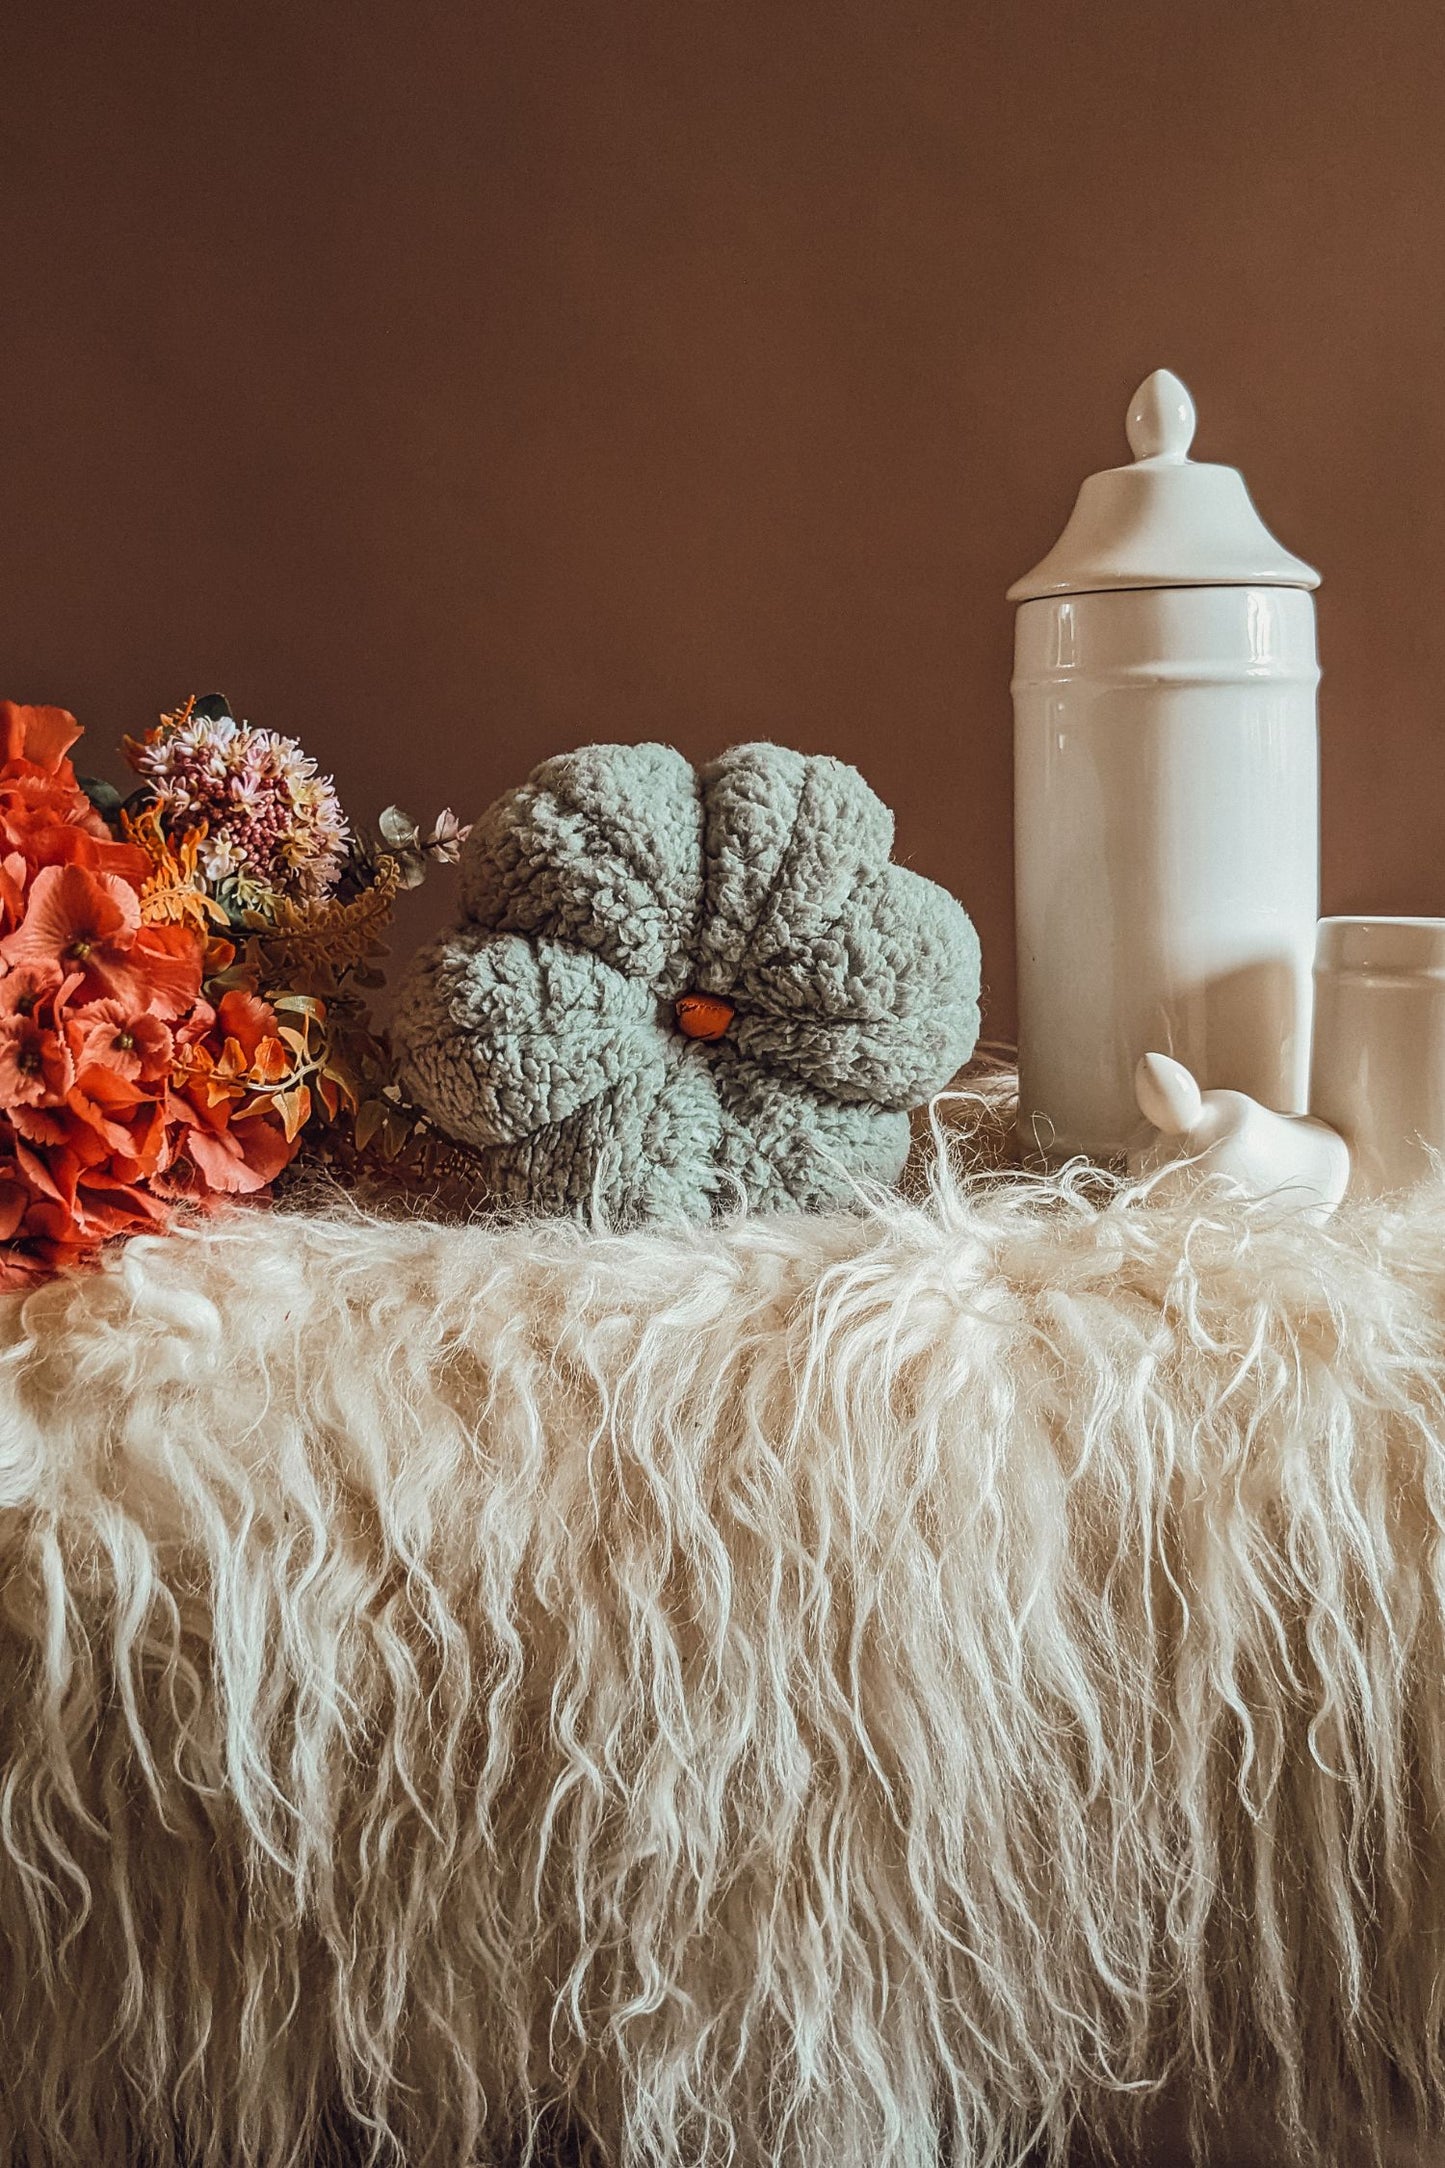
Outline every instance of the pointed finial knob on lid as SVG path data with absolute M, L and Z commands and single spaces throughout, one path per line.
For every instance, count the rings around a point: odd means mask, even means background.
M 1190 394 L 1180 379 L 1169 370 L 1158 369 L 1145 379 L 1134 395 L 1127 414 L 1127 437 L 1136 460 L 1160 460 L 1174 465 L 1186 461 L 1196 426 L 1196 410 Z

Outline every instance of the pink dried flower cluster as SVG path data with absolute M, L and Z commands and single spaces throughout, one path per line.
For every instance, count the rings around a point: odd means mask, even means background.
M 239 723 L 229 715 L 201 716 L 189 704 L 138 740 L 126 740 L 127 759 L 154 792 L 168 831 L 204 828 L 198 859 L 208 882 L 220 887 L 233 883 L 242 903 L 277 893 L 305 900 L 327 895 L 342 871 L 349 832 L 334 785 L 294 739 Z

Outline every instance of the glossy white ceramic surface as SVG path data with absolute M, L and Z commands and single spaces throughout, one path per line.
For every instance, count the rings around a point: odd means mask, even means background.
M 1139 1055 L 1152 1049 L 1177 1057 L 1205 1088 L 1233 1088 L 1282 1113 L 1306 1108 L 1311 982 L 1318 903 L 1317 662 L 1312 598 L 1300 588 L 1238 586 L 1102 592 L 1027 600 L 1017 613 L 1014 685 L 1016 900 L 1019 954 L 1020 1130 L 1025 1149 L 1048 1157 L 1122 1157 L 1139 1128 L 1133 1078 Z
M 1009 591 L 1009 600 L 1023 601 L 1047 595 L 1142 587 L 1227 584 L 1316 586 L 1319 574 L 1283 547 L 1263 523 L 1237 470 L 1188 458 L 1195 425 L 1195 408 L 1186 387 L 1170 371 L 1158 370 L 1145 380 L 1131 401 L 1126 426 L 1134 462 L 1086 478 L 1063 534 L 1048 555 Z
M 1315 1023 L 1310 1098 L 1311 1110 L 1340 1131 L 1350 1144 L 1354 1166 L 1350 1195 L 1379 1195 L 1409 1188 L 1432 1174 L 1431 1152 L 1445 1154 L 1445 918 L 1328 918 L 1320 921 L 1315 982 Z
M 1131 1175 L 1150 1178 L 1150 1195 L 1177 1198 L 1208 1182 L 1322 1225 L 1345 1197 L 1350 1174 L 1350 1152 L 1339 1132 L 1315 1117 L 1276 1114 L 1245 1094 L 1230 1090 L 1201 1091 L 1190 1072 L 1173 1059 L 1152 1052 L 1142 1055 L 1134 1076 L 1138 1106 L 1151 1127 L 1148 1139 L 1128 1156 Z

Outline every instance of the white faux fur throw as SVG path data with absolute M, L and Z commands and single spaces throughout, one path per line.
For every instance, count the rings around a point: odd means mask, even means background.
M 640 2168 L 785 2161 L 803 2168 L 963 2168 L 1061 2152 L 1073 2127 L 1117 2128 L 1162 2085 L 1227 2102 L 1245 2085 L 1292 2149 L 1357 2161 L 1388 2108 L 1434 2117 L 1445 2087 L 1445 1196 L 1316 1231 L 1216 1204 L 1195 1213 L 1001 1178 L 965 1186 L 941 1172 L 924 1202 L 628 1237 L 253 1212 L 118 1251 L 99 1275 L 49 1284 L 0 1312 L 0 2159 L 25 2164 L 494 2163 L 537 2151 Z

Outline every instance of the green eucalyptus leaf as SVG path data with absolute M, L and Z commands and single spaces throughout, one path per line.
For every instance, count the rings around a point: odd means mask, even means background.
M 94 808 L 109 822 L 115 822 L 123 803 L 122 795 L 116 787 L 105 779 L 80 774 L 77 780 L 82 790 Z

